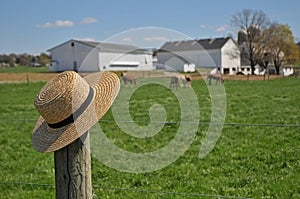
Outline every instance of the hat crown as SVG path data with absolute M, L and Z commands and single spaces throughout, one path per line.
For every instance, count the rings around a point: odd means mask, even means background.
M 88 84 L 81 76 L 74 72 L 70 71 L 61 73 L 54 78 L 49 81 L 41 90 L 38 94 L 35 100 L 34 104 L 36 108 L 42 117 L 50 124 L 54 124 L 60 122 L 69 117 L 83 104 L 87 97 L 89 92 L 90 88 Z

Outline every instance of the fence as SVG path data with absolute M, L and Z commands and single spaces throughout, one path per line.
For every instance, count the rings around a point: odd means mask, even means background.
M 231 196 L 216 195 L 206 194 L 196 193 L 176 192 L 170 192 L 155 190 L 134 189 L 128 188 L 105 187 L 104 187 L 95 185 L 97 186 L 93 186 L 94 190 L 95 188 L 99 188 L 104 190 L 121 191 L 125 191 L 151 194 L 164 195 L 170 195 L 186 197 L 189 196 L 197 197 L 214 198 L 218 198 L 237 199 L 254 199 L 252 198 L 241 197 Z M 21 182 L 0 182 L 0 185 L 12 185 L 16 186 L 23 185 L 34 187 L 32 186 L 49 187 L 55 187 L 55 184 L 41 184 L 37 183 Z M 93 194 L 93 198 L 97 198 L 97 194 Z
M 174 192 L 160 190 L 134 189 L 122 187 L 107 187 L 94 185 L 93 188 L 95 189 L 99 189 L 115 191 L 133 192 L 137 192 L 141 194 L 150 194 L 168 195 L 180 196 L 184 197 L 186 196 L 199 197 L 222 198 L 246 198 L 244 197 L 216 195 L 199 193 Z M 207 121 L 199 122 L 190 121 L 188 122 L 174 122 L 168 121 L 166 122 L 155 122 L 158 124 L 166 124 L 187 125 L 196 124 L 200 126 L 215 125 L 222 125 L 230 127 L 253 127 L 258 128 L 271 127 L 275 129 L 280 128 L 299 128 L 300 124 L 296 122 L 297 123 L 285 123 L 287 124 L 281 123 L 226 123 L 222 124 L 218 123 L 212 123 Z M 6 181 L 8 182 L 0 182 L 1 185 L 3 186 L 7 185 L 16 186 L 22 185 L 34 187 L 41 187 L 46 186 L 53 187 L 56 185 L 50 184 L 37 183 L 29 182 L 12 182 Z M 17 123 L 21 124 L 24 123 L 30 123 L 34 124 L 36 121 L 36 119 L 0 119 L 0 123 L 16 124 Z M 104 120 L 100 120 L 99 123 L 133 123 L 131 122 L 142 124 L 149 124 L 149 122 L 141 121 L 124 121 Z M 143 73 L 144 77 L 153 75 L 150 73 Z M 167 76 L 159 74 L 155 74 L 163 78 Z M 98 197 L 95 194 L 94 197 Z
M 0 73 L 0 83 L 9 82 L 26 82 L 27 84 L 32 81 L 48 81 L 53 77 L 58 74 L 56 73 L 32 73 L 28 74 L 16 73 Z M 165 71 L 161 70 L 156 70 L 158 71 L 149 71 L 127 72 L 131 74 L 132 74 L 137 78 L 168 78 L 174 75 L 178 74 L 179 73 Z M 224 75 L 224 80 L 267 80 L 279 78 L 283 78 L 283 76 L 281 75 L 266 75 L 268 76 L 260 75 Z M 192 73 L 191 76 L 193 76 L 193 79 L 197 80 L 202 79 L 206 79 L 206 74 Z M 292 77 L 298 78 L 300 73 L 300 72 L 295 72 L 296 73 L 292 76 L 288 76 L 291 78 Z M 84 76 L 88 73 L 82 73 L 83 77 Z
M 211 198 L 220 198 L 243 199 L 249 199 L 246 197 L 231 196 L 221 195 L 216 195 L 201 193 L 194 193 L 180 192 L 172 191 L 174 192 L 159 190 L 135 189 L 131 188 L 119 187 L 106 187 L 97 185 L 93 185 L 93 189 L 97 189 L 115 191 L 135 192 L 140 194 L 144 194 L 165 195 L 187 197 Z M 238 127 L 257 127 L 261 128 L 266 127 L 271 127 L 278 128 L 283 127 L 296 128 L 300 128 L 300 124 L 291 124 L 269 123 L 224 123 L 223 126 Z M 6 181 L 8 182 L 0 182 L 0 186 L 29 186 L 33 188 L 36 187 L 55 187 L 55 184 L 36 183 L 30 182 L 12 182 Z M 159 124 L 173 124 L 184 125 L 197 124 L 201 126 L 212 125 L 220 125 L 219 123 L 203 122 L 195 122 L 192 121 L 188 122 L 159 122 Z M 31 122 L 29 123 L 34 123 L 37 121 L 34 119 L 22 119 L 24 120 L 16 119 L 1 119 L 0 123 L 26 123 Z M 123 121 L 105 120 L 100 120 L 99 123 L 113 123 L 117 122 L 126 123 L 132 123 L 133 121 Z M 141 124 L 148 124 L 148 122 L 140 121 L 134 121 L 134 122 Z M 97 196 L 94 192 L 93 198 L 97 198 Z

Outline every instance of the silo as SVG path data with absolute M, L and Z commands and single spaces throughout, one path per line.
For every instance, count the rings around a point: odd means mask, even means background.
M 247 31 L 245 30 L 240 30 L 238 33 L 238 44 L 240 45 L 245 42 L 247 41 Z

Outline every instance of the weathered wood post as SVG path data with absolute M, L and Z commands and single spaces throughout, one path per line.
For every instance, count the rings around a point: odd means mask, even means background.
M 30 80 L 29 79 L 29 75 L 27 73 L 26 78 L 27 85 L 29 85 Z
M 89 132 L 86 132 L 85 134 L 69 145 L 57 151 L 55 151 L 54 156 L 55 165 L 56 197 L 58 199 L 67 199 L 65 198 L 79 199 L 83 198 L 87 199 L 92 198 L 92 192 L 91 169 L 90 144 L 89 136 Z

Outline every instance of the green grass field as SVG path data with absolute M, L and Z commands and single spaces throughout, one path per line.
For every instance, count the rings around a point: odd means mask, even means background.
M 188 150 L 178 159 L 173 163 L 162 169 L 146 173 L 128 173 L 119 171 L 106 166 L 93 156 L 92 161 L 92 175 L 94 198 L 219 198 L 215 196 L 230 196 L 252 198 L 300 198 L 300 79 L 294 78 L 284 78 L 268 81 L 225 81 L 227 106 L 225 124 L 220 137 L 215 147 L 205 158 L 199 159 L 198 154 L 208 125 L 203 124 L 199 125 L 196 136 Z M 31 146 L 31 136 L 38 114 L 33 105 L 34 97 L 45 83 L 35 82 L 28 85 L 24 83 L 12 84 L 0 84 L 1 97 L 0 102 L 0 146 L 1 150 L 0 159 L 0 198 L 55 198 L 53 153 L 42 154 L 35 151 Z M 166 124 L 160 133 L 150 138 L 144 139 L 134 138 L 122 132 L 114 122 L 104 122 L 113 120 L 113 115 L 110 110 L 99 123 L 107 137 L 119 147 L 135 153 L 157 150 L 168 144 L 174 137 L 179 125 L 175 124 Z M 148 110 L 154 104 L 159 103 L 165 107 L 168 121 L 180 121 L 178 103 L 173 93 L 168 89 L 158 85 L 148 85 L 139 88 L 130 99 L 130 114 L 135 120 L 149 122 Z M 202 81 L 193 81 L 193 87 L 197 94 L 201 114 L 200 119 L 205 122 L 210 120 L 210 111 L 211 99 L 206 84 Z M 254 124 L 268 124 L 264 126 Z
M 14 67 L 10 67 L 4 68 L 0 68 L 0 73 L 27 73 L 31 72 L 29 73 L 34 73 L 49 72 L 49 68 L 47 67 L 37 67 L 21 66 L 18 66 Z

